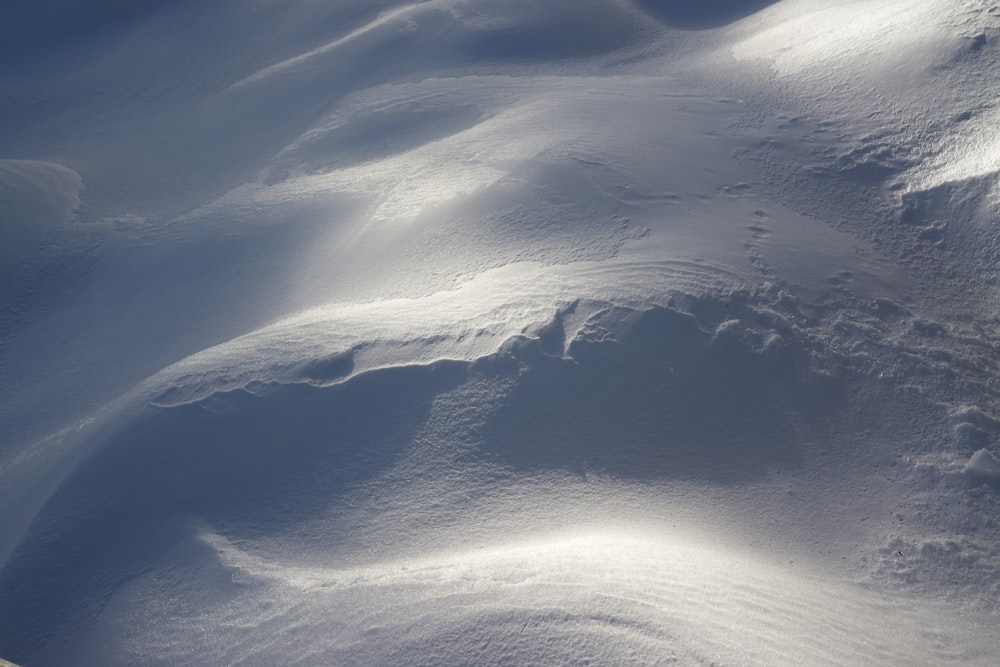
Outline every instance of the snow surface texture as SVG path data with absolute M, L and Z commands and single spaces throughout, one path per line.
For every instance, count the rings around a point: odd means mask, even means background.
M 0 656 L 28 665 L 200 664 L 403 665 L 705 664 L 738 665 L 996 664 L 1000 597 L 1000 155 L 997 144 L 1000 8 L 984 0 L 712 0 L 426 0 L 103 2 L 48 0 L 0 5 L 0 523 Z
M 25 256 L 31 254 L 45 233 L 65 224 L 79 203 L 80 178 L 74 172 L 58 165 L 41 162 L 9 160 L 0 160 L 0 277 L 8 279 Z

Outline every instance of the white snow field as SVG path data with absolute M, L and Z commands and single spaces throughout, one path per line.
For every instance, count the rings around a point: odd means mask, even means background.
M 38 0 L 0 5 L 0 657 L 27 665 L 996 665 L 1000 660 L 1000 8 L 993 0 L 210 0 Z

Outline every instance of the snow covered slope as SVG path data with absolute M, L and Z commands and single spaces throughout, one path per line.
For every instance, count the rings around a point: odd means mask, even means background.
M 0 6 L 0 575 L 0 655 L 24 664 L 995 664 L 1000 616 L 1000 463 L 1000 158 L 996 142 L 999 10 L 986 0 L 683 2 L 668 0 L 442 0 L 90 3 L 48 0 Z
M 4 160 L 0 164 L 0 243 L 0 275 L 8 280 L 24 257 L 33 253 L 37 244 L 46 232 L 66 224 L 73 210 L 79 205 L 80 178 L 74 172 L 58 165 L 31 161 Z

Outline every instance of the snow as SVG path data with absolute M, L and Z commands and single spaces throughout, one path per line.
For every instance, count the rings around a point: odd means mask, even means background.
M 993 481 L 1000 479 L 1000 461 L 990 452 L 984 448 L 975 452 L 966 464 L 965 468 L 967 472 L 974 476 Z
M 995 82 L 1000 12 L 985 0 L 712 2 L 439 0 L 107 3 L 52 0 L 0 8 L 0 512 L 0 656 L 28 665 L 201 664 L 993 664 L 998 650 L 1000 380 Z
M 605 533 L 598 535 L 561 535 L 542 542 L 435 555 L 424 560 L 383 563 L 352 569 L 293 567 L 252 558 L 215 534 L 201 537 L 226 566 L 238 570 L 242 585 L 221 598 L 206 601 L 207 609 L 194 618 L 177 618 L 158 610 L 139 620 L 142 641 L 123 638 L 132 649 L 125 661 L 208 662 L 278 661 L 336 664 L 354 661 L 359 646 L 370 646 L 365 660 L 379 664 L 410 664 L 415 654 L 438 663 L 472 662 L 486 665 L 518 663 L 699 664 L 920 663 L 988 658 L 987 648 L 975 637 L 945 638 L 951 624 L 912 608 L 846 587 L 820 584 L 809 574 L 687 542 Z M 124 610 L 163 595 L 162 583 L 145 576 L 109 606 Z M 213 639 L 207 653 L 177 645 L 170 637 L 193 625 Z M 250 651 L 237 641 L 250 623 L 264 640 Z M 254 608 L 254 597 L 266 596 L 271 601 L 266 611 Z M 878 638 L 868 638 L 871 624 L 882 628 Z M 212 572 L 185 572 L 196 581 Z M 304 646 L 299 637 L 304 634 L 318 639 Z M 786 635 L 802 638 L 801 642 L 787 643 Z
M 8 276 L 17 269 L 18 263 L 31 254 L 46 232 L 65 224 L 79 203 L 79 193 L 82 184 L 78 174 L 59 165 L 37 161 L 1 160 L 0 165 L 0 251 L 0 276 Z
M 892 0 L 875 4 L 864 0 L 847 1 L 833 6 L 823 1 L 779 3 L 760 17 L 763 27 L 731 48 L 736 59 L 767 59 L 778 76 L 802 75 L 811 70 L 835 70 L 857 72 L 863 77 L 893 75 L 896 70 L 921 57 L 943 37 L 940 18 L 954 16 L 954 8 L 950 13 L 929 2 L 915 3 Z

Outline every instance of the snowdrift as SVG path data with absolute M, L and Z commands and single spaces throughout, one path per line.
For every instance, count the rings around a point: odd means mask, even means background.
M 316 3 L 52 3 L 0 7 L 0 110 L 0 278 L 0 655 L 24 664 L 993 664 L 997 650 L 1000 377 L 995 102 L 983 82 L 996 77 L 998 13 L 986 2 L 670 2 L 602 0 L 547 3 L 449 0 Z

